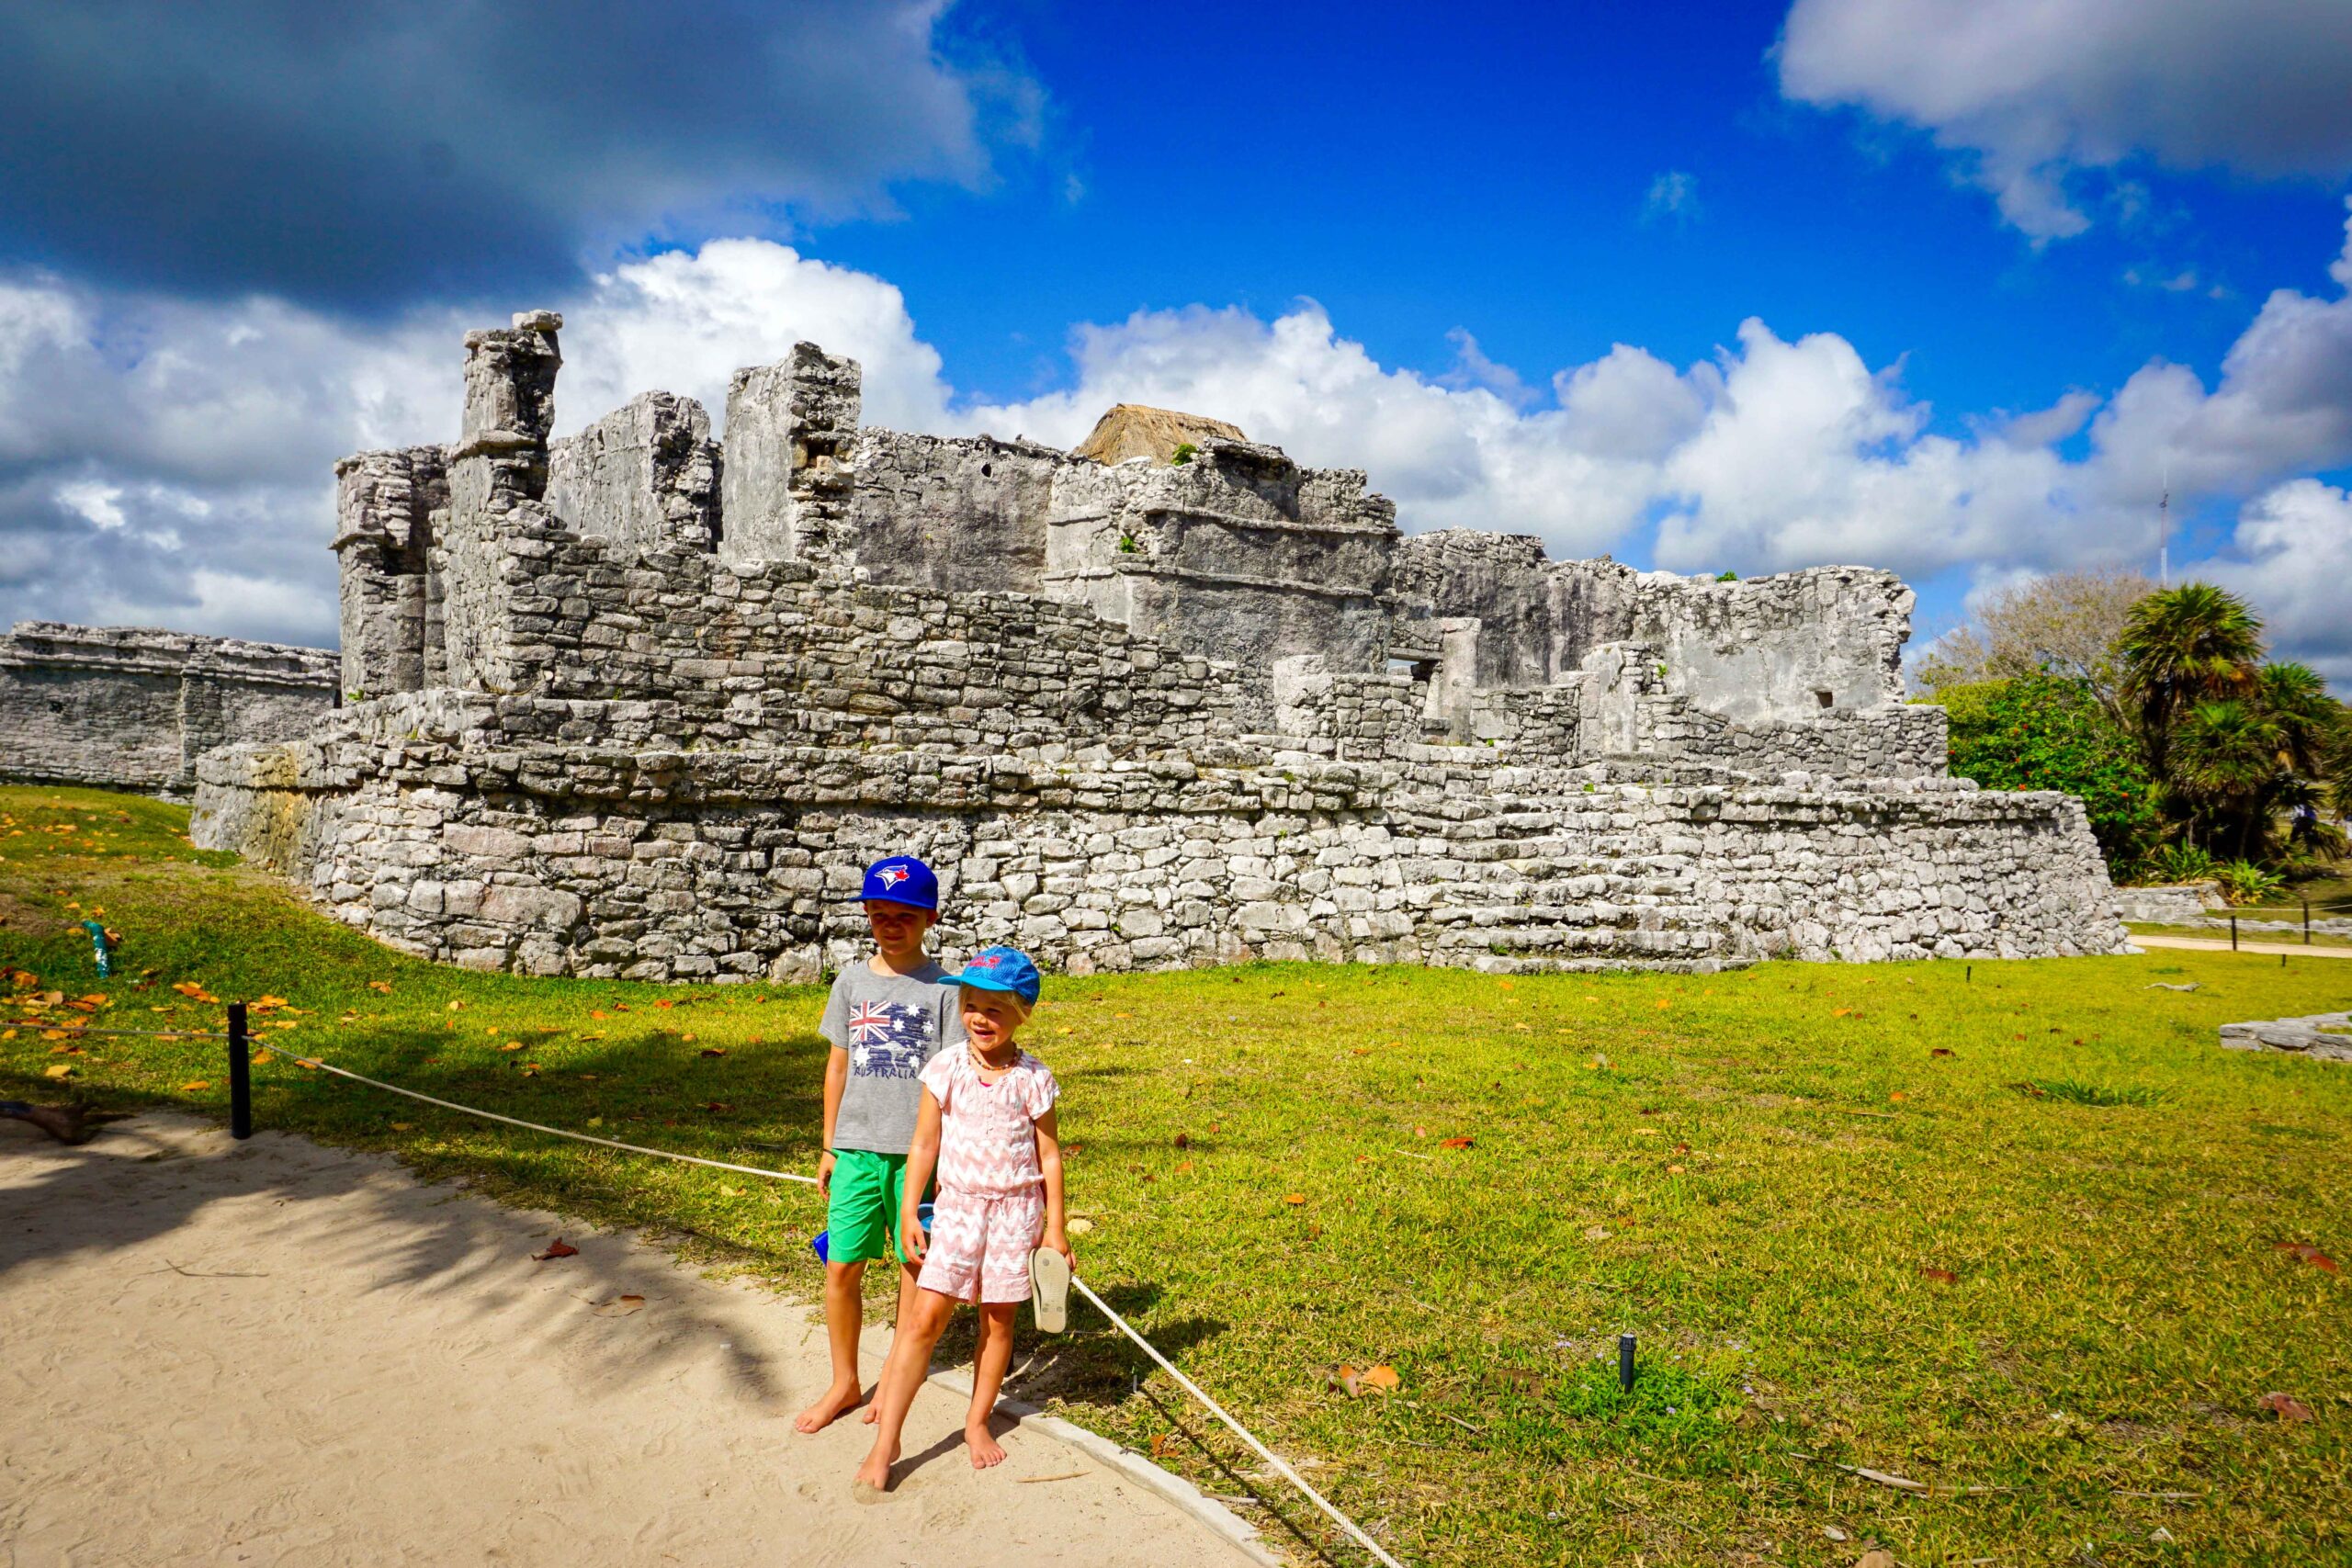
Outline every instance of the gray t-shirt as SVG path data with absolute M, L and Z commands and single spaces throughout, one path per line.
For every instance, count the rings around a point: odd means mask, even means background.
M 849 1073 L 836 1115 L 832 1147 L 902 1155 L 909 1149 L 921 1105 L 921 1071 L 945 1044 L 963 1041 L 958 987 L 946 982 L 946 971 L 933 962 L 907 976 L 876 974 L 868 962 L 860 962 L 838 976 L 820 1027 L 824 1039 L 849 1055 Z

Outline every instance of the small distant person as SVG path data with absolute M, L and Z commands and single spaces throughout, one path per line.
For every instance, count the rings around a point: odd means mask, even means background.
M 2318 812 L 2311 802 L 2300 802 L 2292 808 L 2290 837 L 2292 842 L 2308 847 L 2315 840 L 2319 823 Z
M 974 1383 L 964 1435 L 975 1469 L 993 1467 L 1006 1457 L 989 1425 L 1011 1359 L 1016 1305 L 1034 1297 L 1039 1328 L 1057 1333 L 1064 1326 L 1074 1258 L 1067 1238 L 1061 1154 L 1057 1125 L 1057 1084 L 1046 1065 L 1022 1049 L 1015 1037 L 1037 1004 L 1041 981 L 1033 962 L 1013 948 L 991 947 L 976 955 L 956 977 L 966 1043 L 944 1052 L 923 1071 L 920 1116 L 910 1152 L 900 1233 L 922 1264 L 916 1301 L 902 1315 L 876 1396 L 875 1444 L 853 1483 L 859 1502 L 876 1502 L 888 1489 L 907 1415 L 940 1338 L 960 1303 L 977 1303 L 980 1316 Z M 917 1214 L 915 1193 L 936 1168 L 940 1185 L 927 1236 Z
M 824 1298 L 832 1368 L 831 1384 L 795 1421 L 799 1432 L 815 1433 L 860 1403 L 863 1391 L 858 1352 L 863 1321 L 863 1283 L 868 1264 L 888 1260 L 899 1264 L 898 1323 L 904 1327 L 916 1292 L 917 1268 L 900 1245 L 899 1215 L 913 1213 L 924 1190 L 907 1189 L 908 1153 L 922 1097 L 920 1075 L 946 1044 L 962 1040 L 955 986 L 926 949 L 927 936 L 938 919 L 938 883 L 934 873 L 918 858 L 897 855 L 876 862 L 865 873 L 861 897 L 876 949 L 867 961 L 845 968 L 833 987 L 820 1031 L 831 1044 L 823 1091 L 823 1141 L 817 1179 L 829 1196 Z

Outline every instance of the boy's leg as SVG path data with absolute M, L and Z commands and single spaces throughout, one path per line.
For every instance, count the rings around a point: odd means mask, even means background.
M 863 1389 L 859 1356 L 863 1307 L 862 1280 L 867 1264 L 864 1261 L 827 1263 L 824 1293 L 826 1322 L 831 1365 L 831 1379 L 824 1392 L 795 1419 L 796 1429 L 805 1434 L 819 1431 L 859 1403 Z
M 880 1491 L 888 1489 L 891 1467 L 899 1456 L 902 1427 L 912 1401 L 928 1370 L 932 1353 L 951 1319 L 956 1303 L 954 1299 L 936 1292 L 921 1291 L 899 1325 L 876 1393 L 876 1429 L 873 1447 L 854 1480 Z
M 825 1310 L 833 1375 L 826 1390 L 795 1422 L 801 1433 L 816 1432 L 858 1404 L 862 1392 L 862 1371 L 858 1356 L 863 1314 L 862 1279 L 868 1262 L 894 1257 L 896 1203 L 903 1187 L 903 1157 L 854 1149 L 838 1149 L 828 1210 L 828 1253 Z
M 972 1401 L 968 1409 L 965 1436 L 975 1469 L 986 1469 L 1002 1461 L 1006 1455 L 991 1432 L 989 1423 L 1012 1357 L 1017 1303 L 989 1303 L 981 1305 Z

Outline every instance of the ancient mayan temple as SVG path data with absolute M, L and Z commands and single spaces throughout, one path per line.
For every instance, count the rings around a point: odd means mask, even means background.
M 1885 572 L 1838 567 L 1727 582 L 1546 558 L 1534 539 L 1453 531 L 1408 536 L 1360 472 L 1308 469 L 1223 427 L 1126 410 L 1101 460 L 1020 441 L 941 438 L 861 427 L 858 367 L 811 346 L 732 378 L 722 445 L 693 401 L 651 392 L 567 439 L 550 440 L 560 321 L 543 311 L 470 335 L 458 444 L 359 455 L 340 464 L 344 706 L 294 743 L 225 747 L 200 760 L 196 834 L 288 872 L 340 918 L 402 949 L 474 967 L 657 978 L 812 978 L 862 939 L 857 869 L 885 852 L 920 852 L 944 874 L 949 953 L 1005 940 L 1077 973 L 1298 955 L 1521 968 L 1709 968 L 1772 954 L 1852 959 L 2120 952 L 2124 936 L 2080 803 L 2057 794 L 1988 794 L 1946 775 L 1943 712 L 1898 700 L 1912 594 Z

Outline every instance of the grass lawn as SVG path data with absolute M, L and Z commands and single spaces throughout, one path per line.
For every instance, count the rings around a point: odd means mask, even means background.
M 1026 1041 L 1061 1077 L 1081 1271 L 1156 1342 L 1413 1564 L 1707 1562 L 1851 1562 L 1872 1539 L 1908 1563 L 2308 1562 L 2352 1558 L 2352 1281 L 2286 1247 L 2352 1260 L 2352 1068 L 2218 1049 L 2220 1022 L 2352 1006 L 2352 963 L 2170 952 L 2121 959 L 1859 966 L 1770 964 L 1724 976 L 1503 978 L 1423 969 L 1293 965 L 1049 982 Z M 176 993 L 288 999 L 260 1021 L 283 1043 L 447 1098 L 710 1156 L 812 1168 L 822 1057 L 815 989 L 642 986 L 472 975 L 401 959 L 318 917 L 273 883 L 186 845 L 178 809 L 101 793 L 0 789 L 0 965 L 37 976 L 17 995 L 96 996 L 99 1025 L 220 1027 L 220 1007 Z M 260 1122 L 399 1155 L 428 1176 L 469 1175 L 492 1193 L 664 1229 L 687 1249 L 813 1293 L 808 1190 L 560 1144 L 305 1073 L 278 1056 L 254 1069 Z M 1038 1347 L 1028 1387 L 1227 1497 L 1261 1493 L 1254 1517 L 1330 1542 L 1312 1515 L 1081 1308 L 1076 1335 Z M 97 1103 L 224 1108 L 220 1048 L 210 1042 L 55 1038 L 23 1025 L 0 1036 L 0 1093 L 54 1097 L 49 1068 Z M 93 980 L 83 917 L 122 931 L 116 979 Z M 1337 1365 L 1394 1368 L 1397 1387 L 1351 1399 L 1326 1376 Z M 1642 1374 L 1630 1401 L 1613 1392 L 1616 1335 L 1639 1334 Z M 1933 1495 L 1871 1483 L 1838 1464 L 1911 1478 Z M 2314 1418 L 2282 1422 L 2261 1402 L 2287 1393 Z

